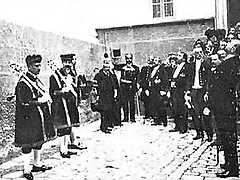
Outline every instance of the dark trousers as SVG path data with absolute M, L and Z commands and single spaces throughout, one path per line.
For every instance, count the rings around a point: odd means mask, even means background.
M 133 90 L 131 85 L 123 85 L 121 86 L 122 94 L 122 105 L 124 113 L 124 120 L 127 121 L 131 120 L 135 120 L 135 103 L 134 98 L 135 92 Z
M 203 112 L 203 96 L 205 92 L 204 89 L 192 89 L 191 91 L 192 103 L 194 107 L 194 109 L 191 114 L 192 114 L 193 118 L 193 123 L 194 121 L 195 128 L 197 132 L 203 132 L 203 127 L 204 127 L 202 118 Z
M 151 110 L 151 114 L 155 120 L 156 125 L 157 124 L 161 124 L 162 121 L 165 127 L 167 124 L 167 115 L 165 102 L 166 98 L 167 97 L 163 96 L 160 95 L 158 89 L 157 91 L 153 90 L 152 92 L 151 90 L 150 96 L 151 104 L 150 108 Z
M 102 111 L 100 112 L 101 116 L 101 120 L 100 129 L 102 131 L 106 131 L 108 128 L 113 126 L 113 115 L 112 111 L 108 110 L 110 111 Z
M 144 111 L 145 109 L 144 113 L 145 117 L 143 118 L 147 118 L 146 119 L 151 117 L 151 100 L 149 96 L 143 95 L 142 96 L 142 100 L 144 104 Z M 144 93 L 146 92 L 141 92 Z
M 121 124 L 121 103 L 118 99 L 116 102 L 115 100 L 113 111 L 113 125 L 116 126 L 120 126 Z
M 173 114 L 175 126 L 175 130 L 176 129 L 184 131 L 187 131 L 188 125 L 188 120 L 186 116 L 186 110 L 184 96 L 184 89 L 173 89 L 172 92 L 172 98 Z

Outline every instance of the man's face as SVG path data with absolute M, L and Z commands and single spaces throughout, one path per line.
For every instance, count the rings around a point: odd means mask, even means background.
M 153 61 L 153 65 L 156 66 L 161 63 L 160 62 L 160 61 L 156 56 Z
M 63 69 L 66 74 L 69 74 L 71 71 L 71 69 L 73 65 L 72 61 L 70 61 L 66 60 L 68 61 L 64 61 L 62 62 L 63 66 Z
M 212 67 L 216 67 L 220 65 L 221 61 L 218 56 L 217 54 L 213 54 L 212 56 L 211 54 L 211 61 Z
M 193 52 L 194 52 L 195 59 L 199 60 L 203 58 L 203 52 L 202 48 L 195 48 Z
M 28 70 L 35 75 L 38 75 L 40 73 L 41 69 L 41 63 L 33 63 L 28 66 Z

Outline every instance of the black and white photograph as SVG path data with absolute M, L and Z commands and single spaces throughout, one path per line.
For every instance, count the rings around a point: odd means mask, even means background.
M 204 180 L 239 179 L 240 165 L 240 42 L 240 0 L 0 0 L 0 180 Z

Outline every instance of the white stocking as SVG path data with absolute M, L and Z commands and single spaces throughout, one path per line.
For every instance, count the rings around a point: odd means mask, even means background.
M 23 158 L 24 173 L 26 173 L 31 172 L 32 168 L 32 166 L 30 164 L 30 155 L 32 154 L 28 153 L 27 154 L 23 154 L 22 158 L 23 156 Z

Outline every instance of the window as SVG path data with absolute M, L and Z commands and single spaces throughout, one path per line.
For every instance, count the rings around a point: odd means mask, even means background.
M 173 0 L 152 0 L 153 10 L 153 18 L 158 18 L 169 17 L 173 16 Z

